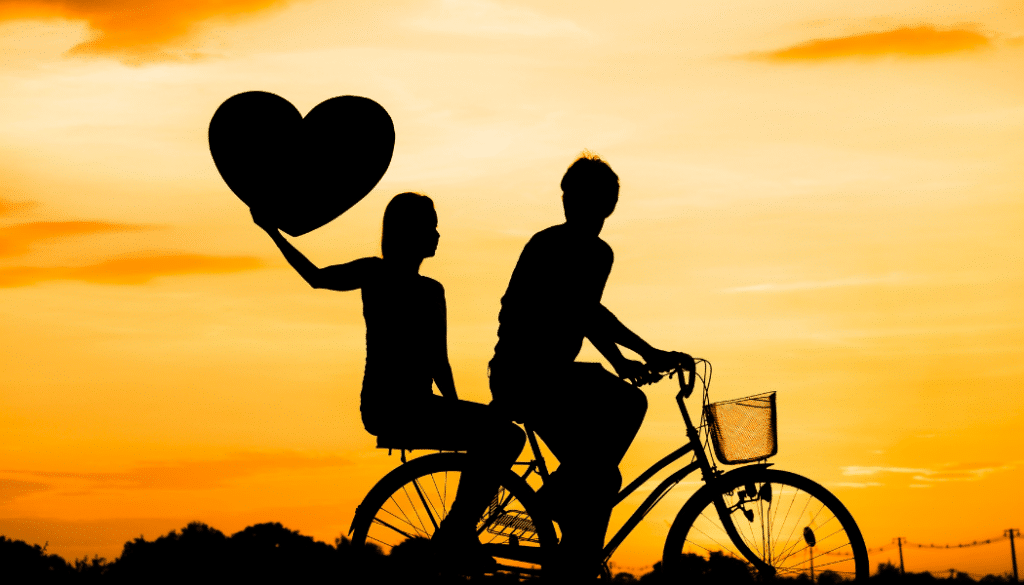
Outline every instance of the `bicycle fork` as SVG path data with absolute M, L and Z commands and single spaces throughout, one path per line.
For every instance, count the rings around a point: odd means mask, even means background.
M 762 574 L 770 577 L 775 575 L 776 569 L 769 564 L 771 558 L 766 562 L 754 551 L 748 547 L 739 533 L 733 520 L 735 512 L 739 511 L 748 522 L 753 522 L 755 515 L 753 510 L 747 508 L 762 503 L 766 503 L 770 512 L 772 501 L 772 492 L 770 483 L 764 483 L 759 491 L 754 483 L 750 483 L 738 491 L 738 501 L 733 506 L 728 506 L 721 495 L 714 497 L 714 504 L 727 534 L 740 553 Z M 772 551 L 766 550 L 765 555 L 770 556 Z M 762 521 L 766 517 L 763 510 L 761 516 Z

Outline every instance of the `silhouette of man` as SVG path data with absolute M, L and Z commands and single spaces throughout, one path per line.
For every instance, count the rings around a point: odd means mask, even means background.
M 566 172 L 561 182 L 566 222 L 537 232 L 524 247 L 501 302 L 497 345 L 490 366 L 490 384 L 495 404 L 515 420 L 531 425 L 561 464 L 541 489 L 540 496 L 560 524 L 563 536 L 558 559 L 551 576 L 558 580 L 578 580 L 595 576 L 613 501 L 623 481 L 617 467 L 639 429 L 648 406 L 644 393 L 620 378 L 638 379 L 648 372 L 648 367 L 666 367 L 693 359 L 685 354 L 657 350 L 627 328 L 600 302 L 613 262 L 613 249 L 598 236 L 618 201 L 619 180 L 608 164 L 595 155 L 584 153 Z M 575 361 L 586 337 L 614 367 L 617 377 L 598 364 Z M 625 358 L 617 346 L 621 345 L 639 354 L 648 365 Z

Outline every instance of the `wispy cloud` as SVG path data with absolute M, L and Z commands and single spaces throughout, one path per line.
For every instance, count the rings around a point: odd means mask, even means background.
M 24 481 L 16 479 L 4 478 L 0 478 L 0 505 L 8 503 L 17 498 L 25 496 L 36 492 L 45 491 L 52 488 L 52 485 L 33 481 Z
M 75 236 L 110 233 L 130 232 L 151 229 L 155 226 L 144 225 L 89 221 L 65 221 L 63 222 L 36 222 L 17 224 L 0 228 L 0 257 L 10 257 L 26 253 L 34 242 L 44 240 L 58 239 Z
M 833 482 L 831 485 L 838 487 L 854 488 L 858 489 L 862 488 L 875 487 L 882 486 L 883 484 L 879 482 Z
M 909 475 L 917 483 L 912 487 L 922 487 L 939 482 L 951 482 L 974 481 L 980 480 L 993 473 L 1013 469 L 1014 465 L 961 464 L 959 465 L 948 465 L 937 469 L 871 466 L 848 466 L 843 468 L 843 475 L 850 477 L 871 477 L 886 474 Z
M 167 253 L 125 256 L 90 265 L 73 267 L 18 267 L 0 268 L 0 289 L 32 285 L 40 282 L 58 280 L 74 280 L 100 284 L 131 285 L 145 284 L 155 278 L 165 276 L 230 273 L 261 268 L 264 264 L 259 258 L 242 256 L 218 256 L 195 254 Z
M 750 54 L 751 58 L 784 61 L 824 60 L 854 57 L 877 57 L 889 55 L 916 56 L 929 56 L 982 49 L 991 46 L 990 38 L 970 29 L 939 30 L 930 26 L 917 26 L 887 31 L 866 33 L 837 38 L 815 39 L 789 47 L 769 52 Z
M 883 276 L 859 276 L 819 281 L 803 281 L 784 283 L 762 283 L 721 289 L 726 293 L 777 293 L 821 289 L 862 286 L 906 284 L 910 279 L 905 275 L 897 273 Z
M 74 472 L 15 470 L 4 470 L 0 473 L 22 479 L 0 479 L 0 490 L 9 481 L 24 493 L 28 489 L 48 489 L 51 485 L 23 479 L 39 479 L 52 483 L 67 484 L 74 481 L 81 489 L 181 490 L 204 489 L 221 486 L 231 480 L 274 471 L 294 471 L 351 465 L 351 460 L 335 455 L 309 455 L 292 452 L 276 453 L 242 453 L 218 460 L 145 463 L 123 472 Z
M 143 2 L 128 0 L 0 0 L 0 20 L 59 18 L 73 20 L 84 20 L 97 32 L 94 38 L 71 49 L 70 53 L 114 54 L 124 56 L 126 61 L 179 59 L 183 57 L 165 50 L 170 43 L 186 35 L 194 23 L 214 17 L 236 15 L 254 12 L 285 3 L 290 0 L 150 0 Z
M 507 6 L 491 0 L 441 0 L 435 13 L 413 20 L 409 24 L 414 28 L 439 33 L 478 36 L 493 36 L 497 35 L 541 37 L 585 36 L 584 30 L 571 20 L 547 16 L 529 9 L 513 6 Z
M 0 217 L 17 213 L 35 207 L 38 203 L 31 201 L 13 201 L 0 197 Z

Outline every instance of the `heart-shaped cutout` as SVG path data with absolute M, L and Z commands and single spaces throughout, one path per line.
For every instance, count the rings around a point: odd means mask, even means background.
M 319 104 L 304 117 L 284 98 L 268 92 L 250 91 L 233 96 L 220 105 L 210 122 L 209 145 L 216 167 L 231 190 L 252 209 L 276 220 L 277 226 L 291 236 L 298 236 L 319 228 L 345 212 L 369 193 L 387 170 L 394 150 L 395 133 L 393 122 L 384 108 L 369 98 L 353 96 L 334 97 Z

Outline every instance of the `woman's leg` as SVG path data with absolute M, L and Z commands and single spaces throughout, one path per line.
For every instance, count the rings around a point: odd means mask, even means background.
M 500 475 L 510 469 L 522 451 L 525 443 L 525 434 L 517 425 L 501 417 L 488 405 L 433 396 L 405 412 L 401 422 L 402 435 L 412 437 L 420 444 L 454 447 L 467 452 L 470 464 L 461 477 L 454 502 L 444 524 L 444 532 L 452 531 L 458 533 L 471 530 L 497 491 Z

